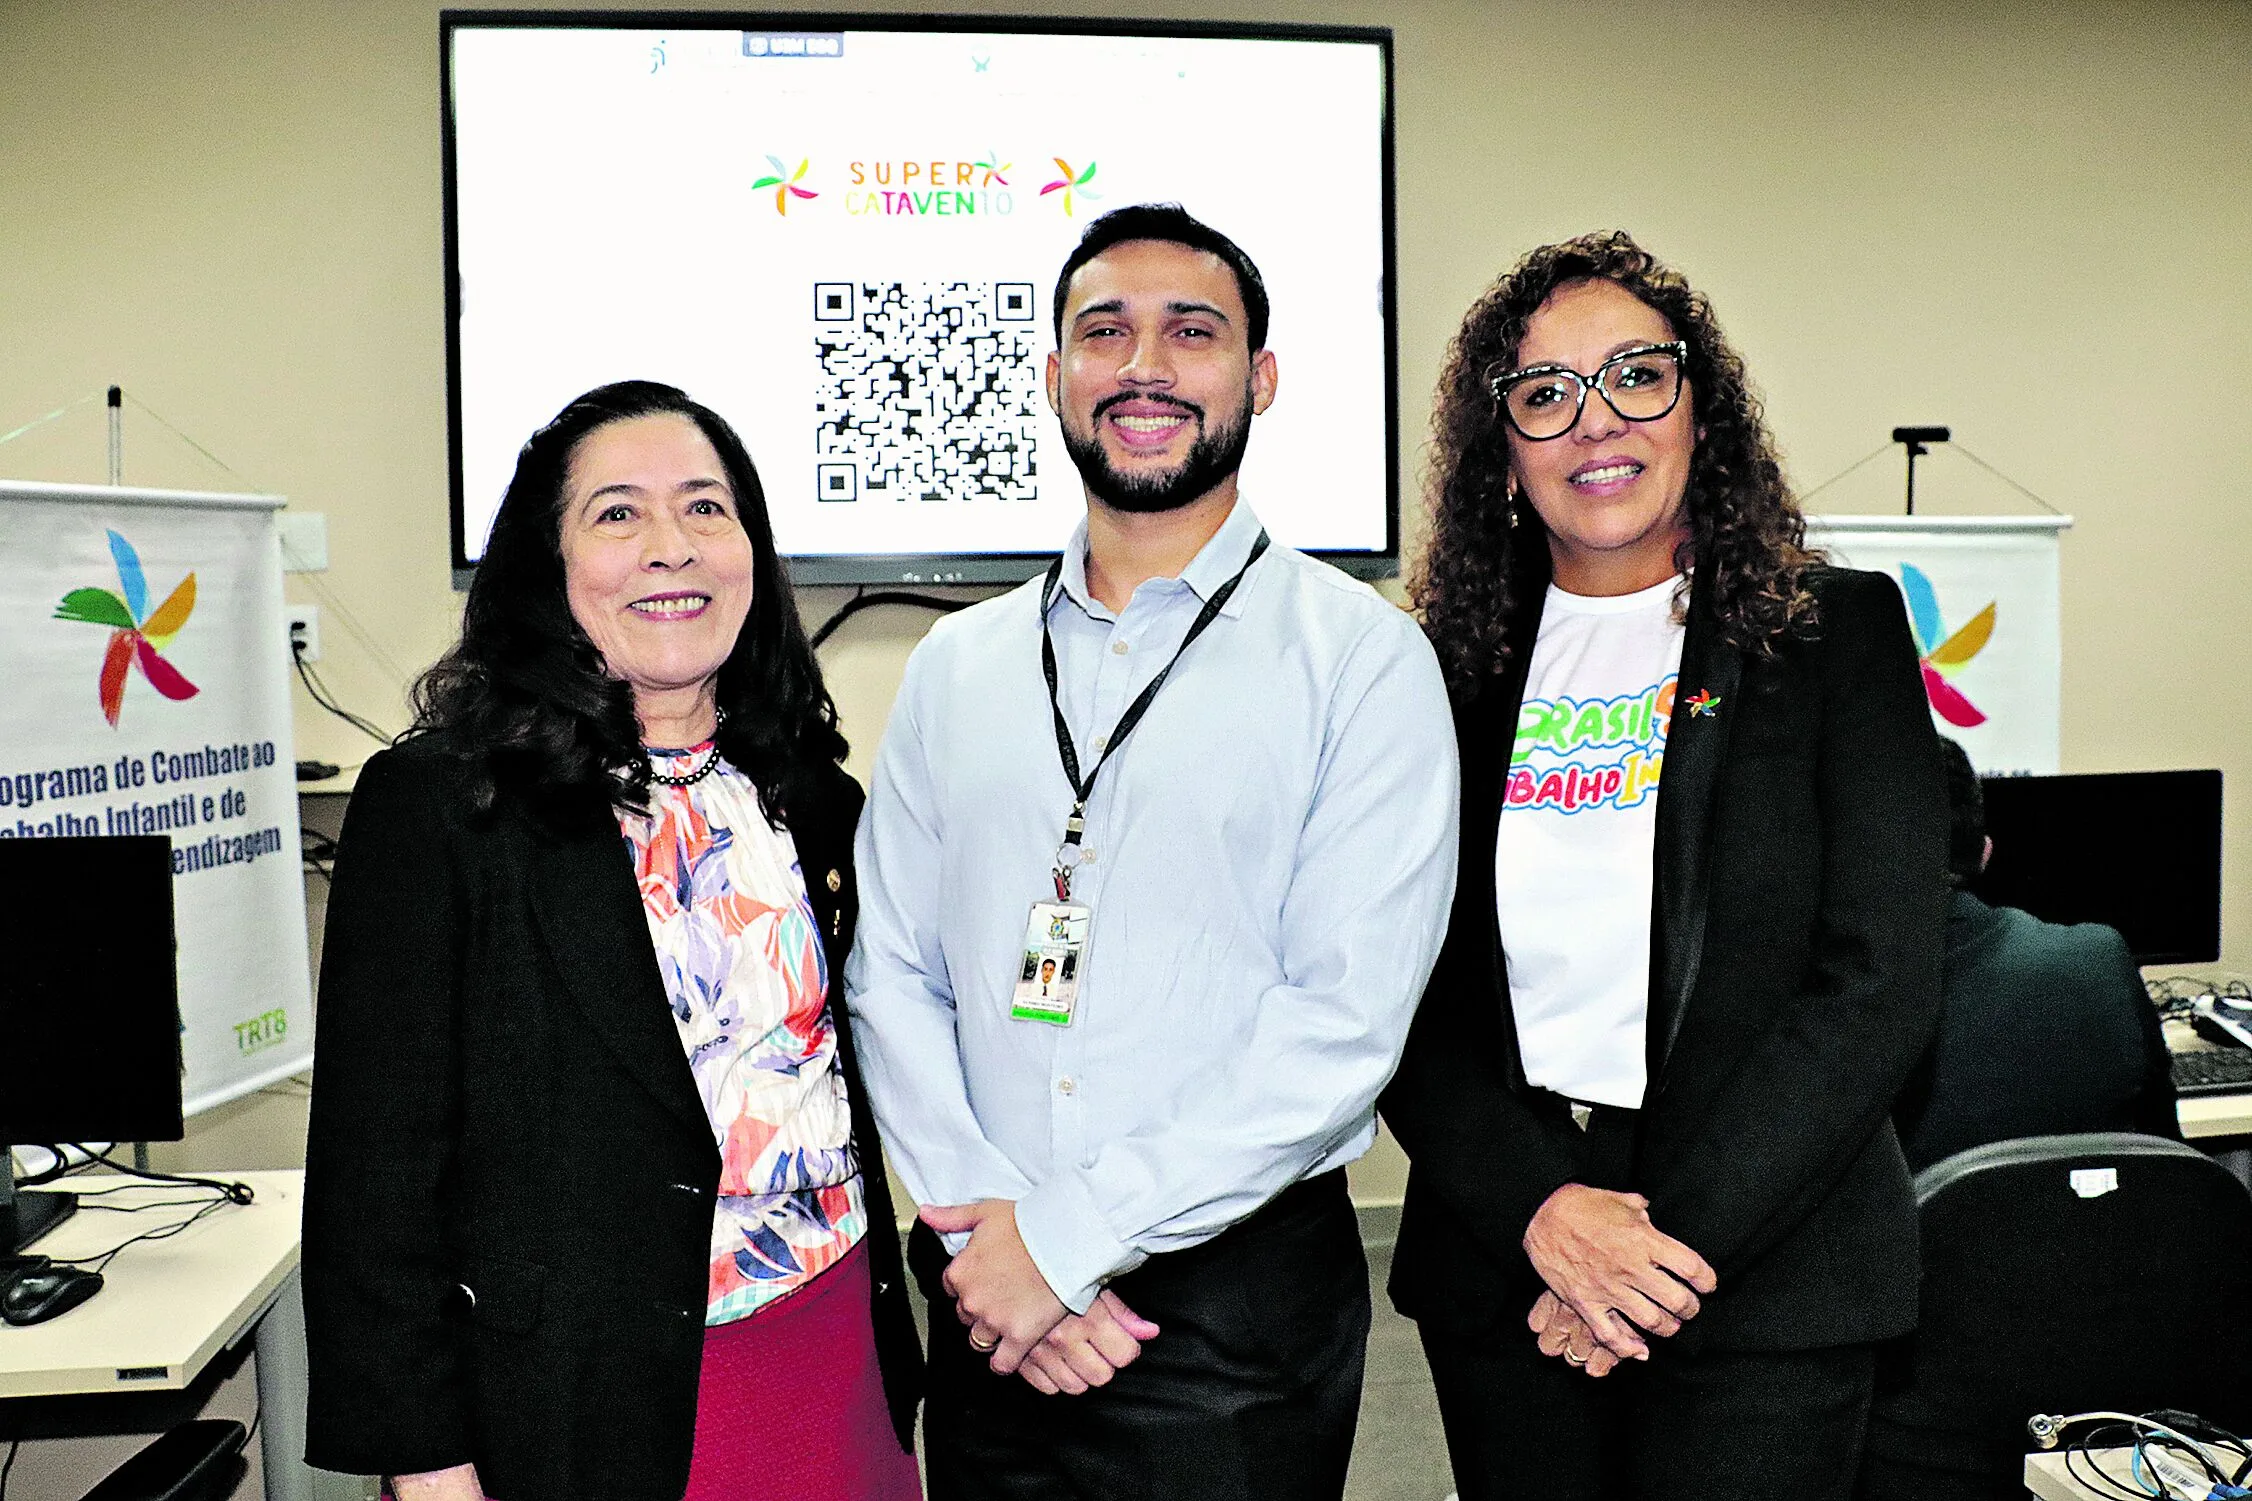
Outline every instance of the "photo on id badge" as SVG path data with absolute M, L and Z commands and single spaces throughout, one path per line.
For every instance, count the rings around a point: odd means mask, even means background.
M 1024 949 L 1012 998 L 1012 1017 L 1068 1026 L 1074 1010 L 1089 918 L 1088 910 L 1073 903 L 1036 903 L 1028 922 Z

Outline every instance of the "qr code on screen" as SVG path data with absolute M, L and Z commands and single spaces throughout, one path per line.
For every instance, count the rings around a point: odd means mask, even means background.
M 817 499 L 826 502 L 905 501 L 1031 500 L 1035 497 L 1043 347 L 1039 338 L 1034 289 L 1030 282 L 825 282 L 815 284 L 814 329 L 820 373 L 815 395 Z

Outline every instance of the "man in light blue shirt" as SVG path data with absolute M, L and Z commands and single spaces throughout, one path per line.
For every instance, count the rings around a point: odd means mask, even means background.
M 1445 927 L 1454 879 L 1457 767 L 1447 699 L 1434 656 L 1411 620 L 1362 584 L 1269 539 L 1235 484 L 1252 420 L 1277 393 L 1263 284 L 1240 248 L 1174 206 L 1139 206 L 1096 220 L 1059 277 L 1047 390 L 1085 484 L 1089 512 L 1051 576 L 939 622 L 912 657 L 887 730 L 858 840 L 859 938 L 846 977 L 867 1086 L 896 1168 L 924 1212 L 909 1249 L 933 1306 L 926 1450 L 933 1498 L 1047 1496 L 1335 1497 L 1343 1491 L 1369 1317 L 1366 1271 L 1341 1170 L 1373 1141 L 1375 1097 L 1392 1072 Z

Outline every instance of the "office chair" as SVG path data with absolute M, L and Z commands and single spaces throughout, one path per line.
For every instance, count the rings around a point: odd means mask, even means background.
M 182 1423 L 145 1446 L 83 1496 L 80 1501 L 223 1501 L 233 1496 L 248 1466 L 243 1454 L 248 1437 L 245 1425 L 235 1420 L 201 1419 Z
M 1885 1352 L 1858 1496 L 1867 1501 L 2022 1501 L 2027 1418 L 2038 1412 L 2188 1410 L 2240 1433 L 2252 1424 L 2252 1194 L 2218 1163 L 2182 1143 L 2124 1132 L 2022 1138 L 1975 1148 L 1937 1162 L 1916 1176 L 1923 1261 L 1919 1329 Z

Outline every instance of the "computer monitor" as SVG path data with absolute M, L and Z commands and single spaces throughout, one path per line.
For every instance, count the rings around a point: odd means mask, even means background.
M 2120 930 L 2139 964 L 2214 962 L 2220 954 L 2222 843 L 2222 774 L 2219 769 L 1991 778 L 1982 783 L 1988 834 L 1993 841 L 1993 859 L 1972 890 L 1993 905 L 2017 907 L 2052 923 L 2099 922 Z
M 808 14 L 744 11 L 442 10 L 440 41 L 452 543 L 457 576 L 475 565 L 526 436 L 585 389 L 641 377 L 681 386 L 731 420 L 757 460 L 777 546 L 800 585 L 1019 581 L 1041 573 L 1085 510 L 1082 484 L 1044 390 L 1055 275 L 1089 223 L 1108 209 L 1174 200 L 1233 239 L 1264 273 L 1282 392 L 1243 455 L 1243 491 L 1277 541 L 1371 578 L 1398 572 L 1400 506 L 1393 213 L 1392 37 L 1389 29 L 1145 18 Z
M 0 1160 L 0 1255 L 22 1249 L 76 1209 L 75 1195 L 54 1191 L 16 1192 L 7 1144 L 177 1140 L 183 1135 L 181 1055 L 170 840 L 152 836 L 0 839 Z

